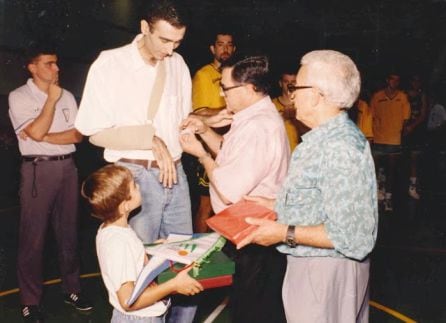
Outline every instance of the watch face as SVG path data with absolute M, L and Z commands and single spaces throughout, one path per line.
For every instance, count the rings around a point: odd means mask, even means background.
M 290 247 L 296 247 L 295 234 L 295 226 L 289 226 L 287 231 L 286 244 Z
M 289 238 L 287 240 L 287 245 L 290 247 L 294 247 L 296 246 L 296 242 L 293 240 L 295 239 Z

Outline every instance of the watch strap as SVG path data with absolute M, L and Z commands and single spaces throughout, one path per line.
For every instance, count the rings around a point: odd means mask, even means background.
M 287 229 L 286 240 L 286 244 L 290 247 L 296 247 L 297 243 L 296 244 L 295 233 L 295 226 L 293 225 L 289 225 Z

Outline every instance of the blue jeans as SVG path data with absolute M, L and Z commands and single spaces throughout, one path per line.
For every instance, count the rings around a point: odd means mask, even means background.
M 167 323 L 192 323 L 197 309 L 197 305 L 186 306 L 188 305 L 173 305 L 169 310 L 166 320 Z M 175 303 L 175 300 L 173 300 L 173 303 Z
M 177 183 L 170 188 L 163 187 L 159 180 L 159 169 L 155 168 L 146 169 L 142 166 L 129 163 L 117 162 L 131 170 L 136 182 L 140 187 L 142 201 L 141 212 L 130 219 L 129 223 L 133 229 L 144 243 L 151 243 L 158 239 L 167 237 L 169 233 L 188 234 L 192 234 L 192 221 L 191 206 L 188 183 L 182 165 L 178 164 L 177 169 Z M 167 321 L 173 323 L 192 323 L 197 307 L 196 305 L 188 306 L 182 306 L 174 301 L 170 310 L 171 312 Z
M 147 169 L 139 165 L 129 163 L 117 162 L 131 170 L 137 184 L 139 184 L 142 198 L 142 204 L 140 212 L 129 220 L 131 226 L 144 243 L 151 243 L 158 239 L 167 237 L 169 233 L 192 234 L 192 224 L 191 205 L 188 186 L 187 179 L 181 164 L 178 164 L 177 171 L 178 182 L 170 188 L 163 187 L 159 180 L 159 169 L 155 168 Z
M 130 314 L 126 314 L 119 311 L 115 309 L 113 309 L 112 318 L 110 323 L 164 323 L 165 321 L 165 315 L 164 315 L 157 317 L 145 317 L 135 316 Z

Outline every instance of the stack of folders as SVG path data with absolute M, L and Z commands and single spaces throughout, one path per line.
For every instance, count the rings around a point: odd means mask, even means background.
M 204 288 L 211 288 L 225 286 L 232 284 L 232 275 L 235 270 L 235 266 L 233 262 L 220 251 L 227 240 L 216 233 L 210 233 L 193 236 L 172 234 L 168 237 L 166 243 L 150 245 L 146 246 L 146 252 L 152 256 L 139 275 L 132 294 L 127 303 L 130 305 L 134 303 L 144 290 L 151 283 L 157 278 L 158 283 L 162 283 L 172 278 L 186 266 L 194 266 L 188 274 L 201 282 Z

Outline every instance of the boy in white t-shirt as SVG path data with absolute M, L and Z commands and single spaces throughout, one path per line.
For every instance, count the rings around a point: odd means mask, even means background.
M 168 295 L 175 292 L 185 295 L 193 295 L 203 290 L 201 284 L 189 276 L 186 271 L 182 271 L 173 279 L 159 285 L 153 284 L 147 287 L 131 307 L 126 303 L 130 296 L 139 273 L 148 260 L 143 244 L 128 224 L 129 213 L 141 205 L 141 196 L 138 185 L 134 181 L 132 174 L 127 168 L 116 165 L 108 165 L 91 174 L 84 182 L 82 186 L 82 194 L 88 201 L 91 206 L 93 215 L 104 222 L 98 230 L 96 238 L 96 248 L 102 277 L 109 294 L 109 301 L 114 308 L 111 323 L 136 322 L 154 323 L 163 322 L 168 305 L 163 299 Z

